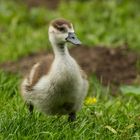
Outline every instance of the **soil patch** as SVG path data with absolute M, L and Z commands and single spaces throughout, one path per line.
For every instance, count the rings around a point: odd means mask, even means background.
M 138 58 L 139 55 L 135 53 L 128 50 L 126 46 L 115 48 L 111 48 L 111 49 L 104 47 L 99 47 L 101 46 L 95 47 L 80 46 L 78 47 L 74 47 L 70 49 L 70 51 L 71 55 L 75 58 L 80 65 L 86 72 L 89 75 L 93 74 L 97 75 L 97 78 L 105 85 L 112 84 L 118 86 L 121 84 L 132 84 L 137 77 L 138 73 L 136 66 L 137 61 L 140 57 Z M 24 76 L 27 72 L 28 73 L 33 64 L 41 60 L 46 59 L 49 61 L 53 58 L 53 54 L 49 52 L 49 53 L 43 52 L 45 51 L 40 51 L 40 52 L 32 54 L 26 57 L 21 58 L 21 59 L 16 62 L 9 62 L 11 61 L 1 64 L 0 63 L 0 68 L 7 72 L 18 73 Z

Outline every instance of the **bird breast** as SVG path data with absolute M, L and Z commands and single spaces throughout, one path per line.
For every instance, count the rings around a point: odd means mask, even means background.
M 79 85 L 80 87 L 80 85 L 82 81 L 79 68 L 75 61 L 71 60 L 68 61 L 64 60 L 65 61 L 61 60 L 62 61 L 57 60 L 56 62 L 55 60 L 49 73 L 49 74 L 41 78 L 37 84 L 36 84 L 35 88 L 41 88 L 46 91 L 47 89 L 47 91 L 52 89 L 52 91 L 55 90 L 55 92 L 64 93 L 62 92 L 68 93 L 70 91 L 76 90 Z

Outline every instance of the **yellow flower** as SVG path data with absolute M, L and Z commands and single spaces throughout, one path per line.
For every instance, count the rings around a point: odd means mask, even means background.
M 89 97 L 85 100 L 85 104 L 90 105 L 95 104 L 97 101 L 98 100 L 94 97 Z

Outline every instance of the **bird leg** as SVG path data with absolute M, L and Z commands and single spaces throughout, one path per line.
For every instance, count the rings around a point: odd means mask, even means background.
M 69 114 L 68 121 L 71 122 L 72 122 L 76 120 L 76 114 L 77 113 L 73 112 Z
M 33 111 L 34 106 L 30 103 L 26 103 L 27 106 L 30 113 L 31 113 L 32 115 Z

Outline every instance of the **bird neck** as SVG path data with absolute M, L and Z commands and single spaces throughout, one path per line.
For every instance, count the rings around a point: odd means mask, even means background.
M 57 57 L 61 58 L 59 57 L 63 57 L 70 56 L 67 46 L 67 44 L 65 43 L 59 43 L 55 44 L 57 43 L 52 43 L 53 51 L 54 51 L 55 59 Z

